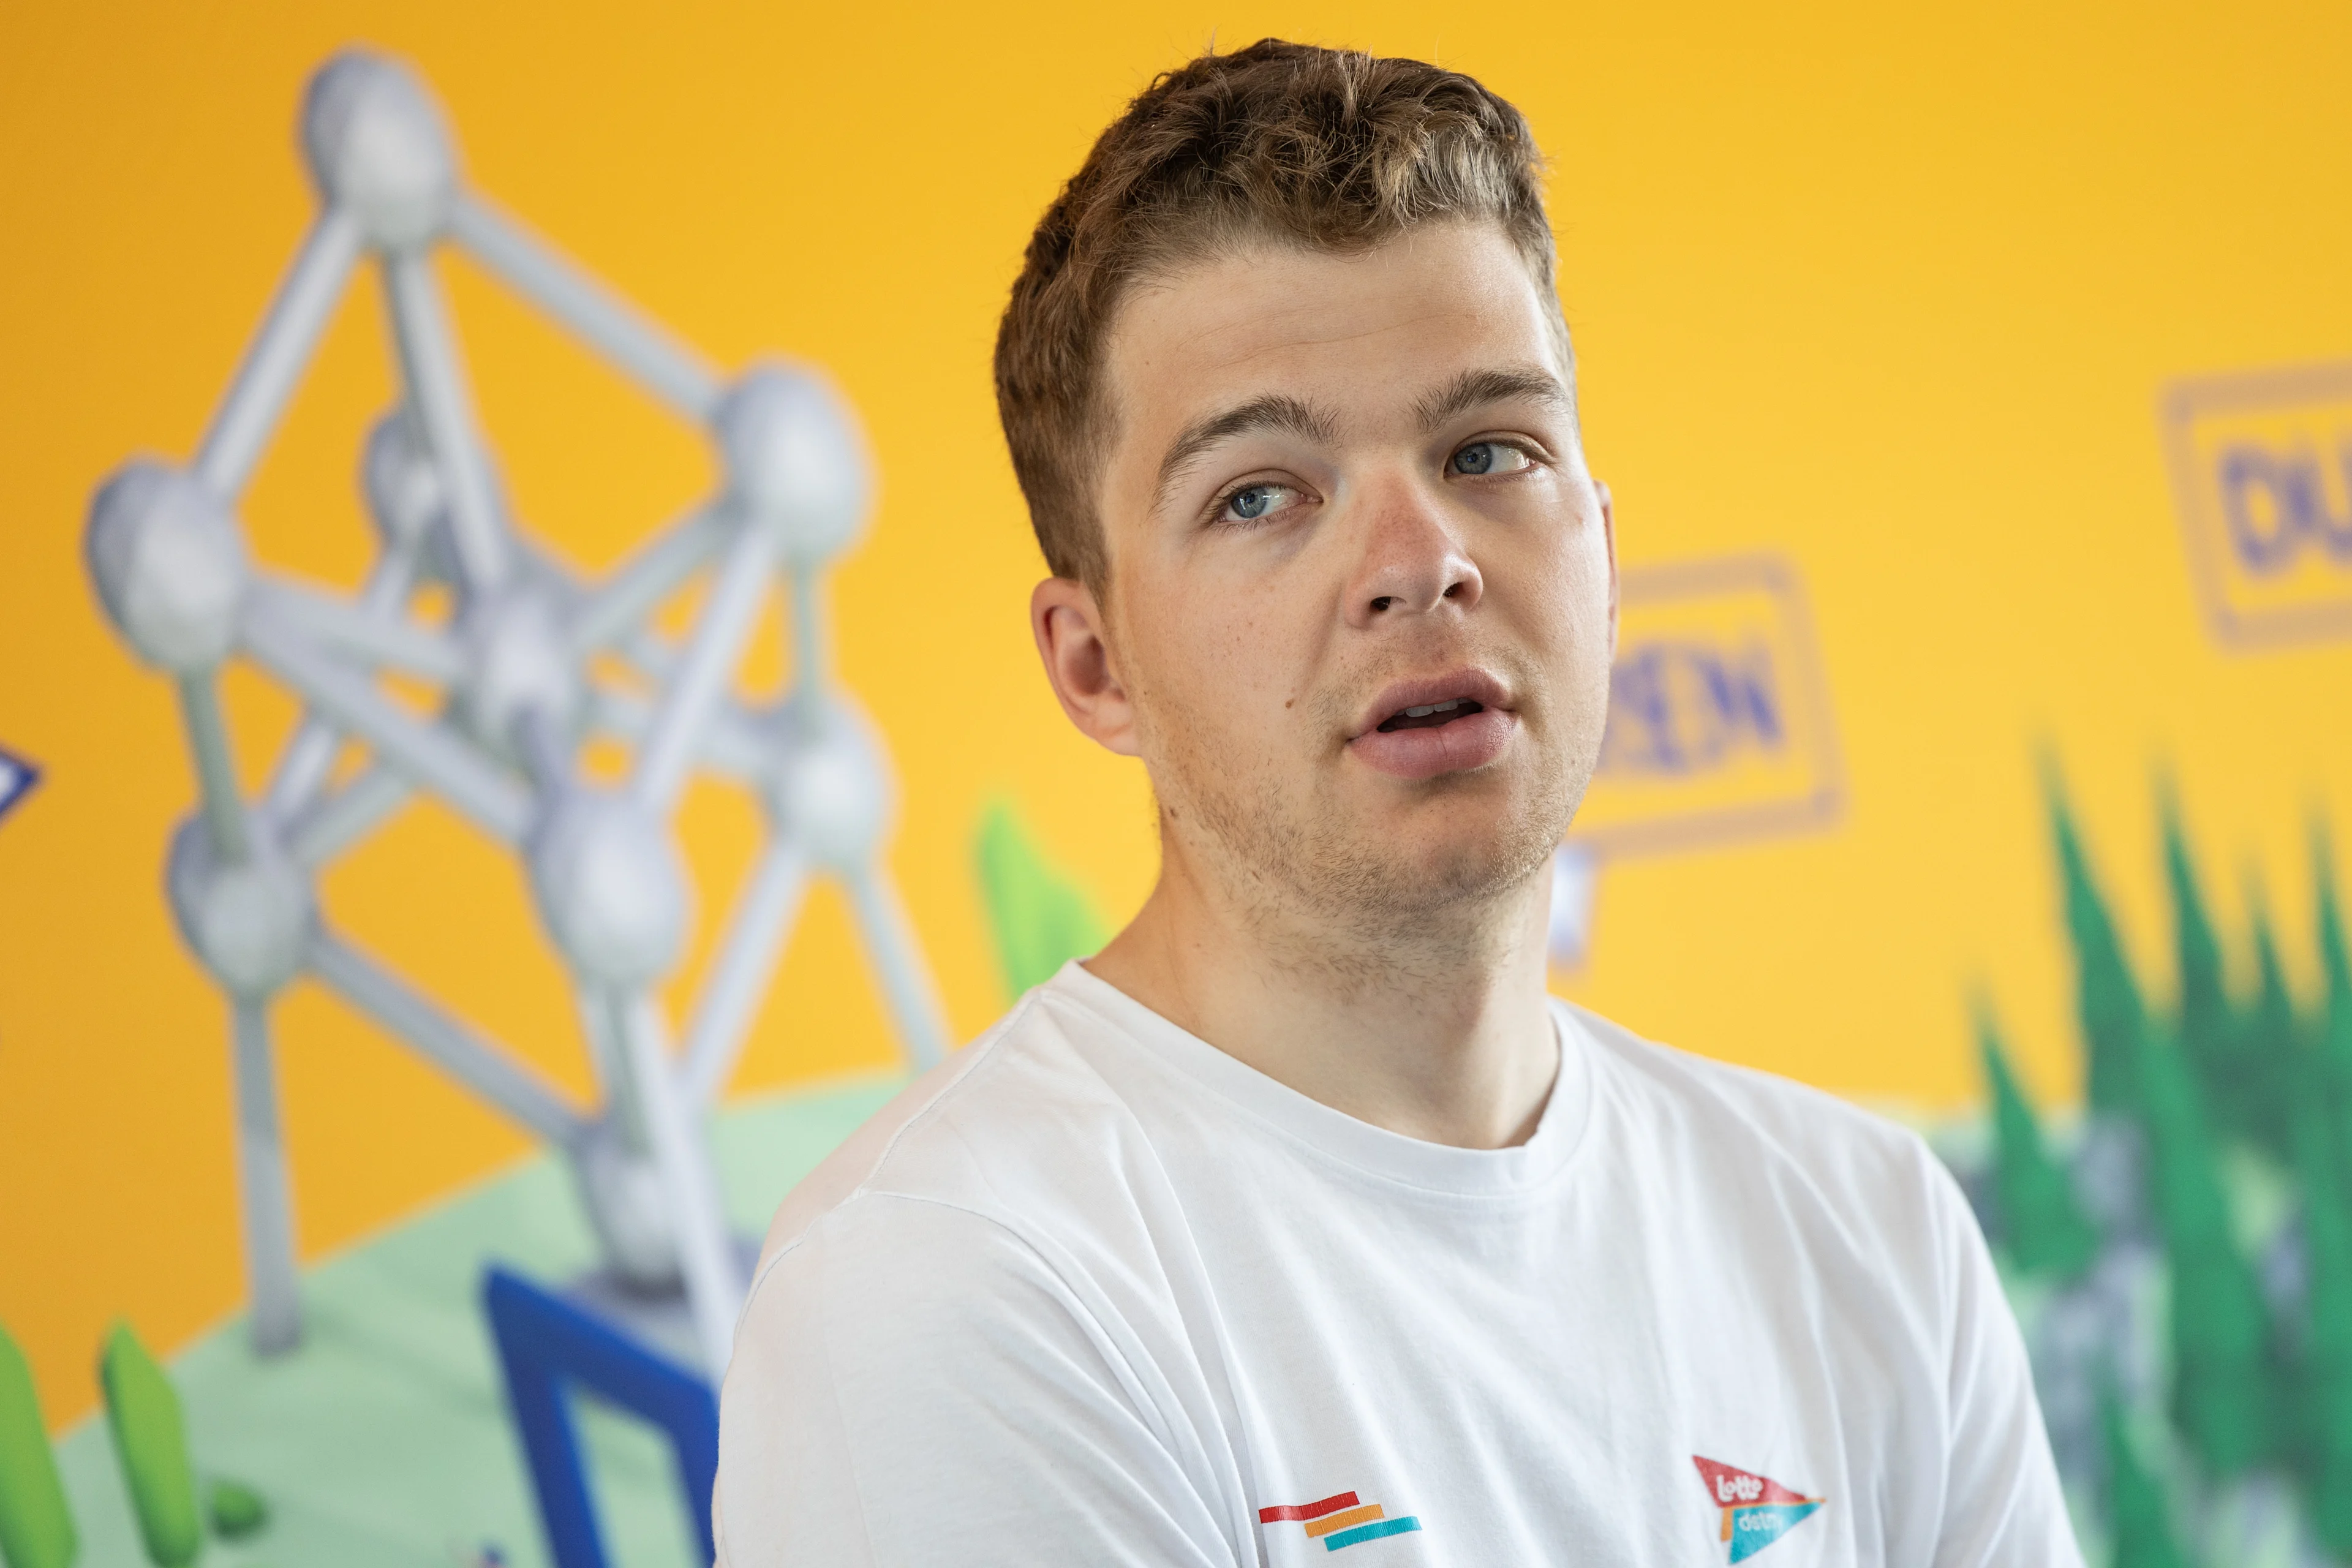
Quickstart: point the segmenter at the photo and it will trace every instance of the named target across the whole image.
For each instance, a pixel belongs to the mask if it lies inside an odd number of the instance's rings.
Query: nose
[[[1370,500],[1360,554],[1346,597],[1349,625],[1367,629],[1398,617],[1427,614],[1448,605],[1459,613],[1474,607],[1484,594],[1481,574],[1434,499],[1411,484],[1402,484]]]

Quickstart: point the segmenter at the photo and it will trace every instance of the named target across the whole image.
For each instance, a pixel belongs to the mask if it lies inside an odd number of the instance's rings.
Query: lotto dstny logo
[[[1728,1563],[1737,1563],[1773,1544],[1823,1506],[1824,1499],[1807,1497],[1766,1477],[1695,1455],[1692,1459],[1720,1513],[1720,1541],[1728,1546]]]
[[[2352,635],[2352,363],[2202,378],[2169,387],[2161,404],[2164,435],[2192,566],[2210,624],[2223,642],[2249,646]]]
[[[1749,555],[1626,571],[1621,584],[1620,637],[1601,754],[1570,840],[1605,856],[1820,826],[1836,816],[1840,796],[1839,769],[1825,686],[1809,615],[1793,570],[1777,558]]]

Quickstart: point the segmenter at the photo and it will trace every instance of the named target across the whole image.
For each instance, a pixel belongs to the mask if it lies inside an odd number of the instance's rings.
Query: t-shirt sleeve
[[[1957,1184],[1933,1156],[1927,1156],[1950,1292],[1951,1316],[1947,1391],[1948,1425],[1944,1511],[1934,1563],[1937,1568],[1972,1568],[2031,1564],[2079,1568],[2083,1561],[2074,1537],[2035,1392],[2026,1348],[1975,1218]]]
[[[1185,1468],[1131,1358],[1033,1247],[991,1219],[935,1202],[868,1194],[838,1208],[766,1269],[747,1305],[723,1390],[715,1520],[720,1568],[926,1568],[1077,1563],[1117,1568],[1234,1568],[1235,1557],[1212,1506]]]

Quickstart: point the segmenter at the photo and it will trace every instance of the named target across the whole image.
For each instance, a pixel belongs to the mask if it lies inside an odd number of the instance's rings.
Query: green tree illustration
[[[2338,1556],[2352,1555],[2352,1206],[2347,1204],[2334,1121],[2317,1095],[2304,1097],[2294,1122],[2305,1253],[2306,1291],[2300,1358],[2295,1384],[2300,1395],[2311,1510],[2320,1539]]]
[[[2178,1026],[2181,1042],[2208,1092],[2220,1102],[2232,1093],[2241,1068],[2236,1058],[2243,1042],[2225,987],[2221,948],[2203,900],[2187,840],[2176,788],[2166,778],[2158,783],[2165,866],[2173,908],[2176,957],[2179,976]]]
[[[2117,1397],[2110,1387],[2102,1393],[2100,1411],[2106,1460],[2105,1504],[2114,1545],[2111,1562],[2115,1568],[2187,1568],[2188,1559],[2176,1543],[2171,1531],[2167,1500],[2161,1486],[2141,1461],[2131,1442]]]
[[[1095,953],[1108,939],[1108,930],[1079,887],[1047,862],[1009,804],[997,801],[984,809],[975,842],[977,870],[1007,993],[1016,997],[1052,976],[1067,960]]]
[[[2254,1142],[2284,1161],[2290,1158],[2289,1133],[2295,1072],[2293,1049],[2294,1029],[2279,1030],[2261,1005],[2250,1016],[2234,1009],[2226,987],[2222,949],[2205,903],[2184,829],[2177,793],[2168,778],[2158,783],[2165,868],[2173,908],[2178,986],[2177,1034],[2194,1070],[2215,1131]]]
[[[11,1568],[70,1568],[79,1547],[75,1524],[44,1423],[29,1364],[15,1340],[0,1326],[0,1562]]]
[[[194,1562],[202,1547],[201,1520],[181,1402],[169,1376],[126,1324],[117,1323],[109,1333],[100,1351],[100,1377],[110,1433],[146,1552],[152,1563],[170,1568]]]
[[[2065,919],[2076,962],[2077,1011],[2088,1058],[2088,1100],[2095,1113],[2130,1114],[2139,1110],[2142,1052],[2147,1022],[2143,1002],[2106,905],[2095,883],[2054,764],[2045,764],[2045,787],[2062,879]]]
[[[2240,1077],[2234,1101],[2240,1109],[2237,1128],[2250,1140],[2290,1164],[2293,1159],[2294,1100],[2306,1077],[2300,1067],[2301,1032],[2279,952],[2266,898],[2259,879],[2248,877],[2251,943],[2257,972],[2256,995],[2241,1018]]]
[[[2014,1265],[2026,1275],[2047,1274],[2063,1279],[2079,1277],[2096,1257],[2099,1235],[2081,1211],[2065,1169],[2051,1156],[2033,1110],[2015,1079],[1989,1004],[1980,999],[1976,1009],[1979,1048],[1993,1100],[1996,1142],[1994,1177],[2004,1245]]]
[[[2258,1464],[2273,1451],[2269,1313],[2252,1270],[2234,1241],[2228,1202],[2187,1058],[2176,1045],[2161,1039],[2146,1042],[2139,1053],[2144,1128],[2147,1134],[2150,1198],[2168,1254],[2174,1421],[2194,1454],[2216,1476],[2232,1476]]]
[[[2346,933],[2336,892],[2331,837],[2325,822],[2314,822],[2312,849],[2317,909],[2315,924],[2325,981],[2324,1009],[2315,1037],[2326,1093],[2332,1114],[2340,1179],[2352,1180],[2352,956],[2347,956]]]

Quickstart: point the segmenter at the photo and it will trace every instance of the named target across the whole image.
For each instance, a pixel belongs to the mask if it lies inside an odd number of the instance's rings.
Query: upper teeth
[[[1404,711],[1406,717],[1419,719],[1438,712],[1450,710],[1460,706],[1463,700],[1457,699],[1430,705],[1408,707]]]

